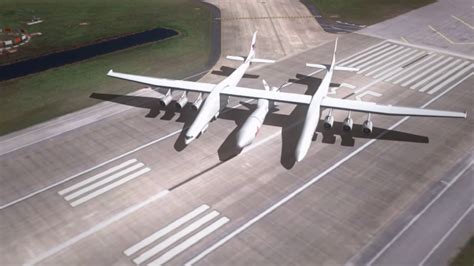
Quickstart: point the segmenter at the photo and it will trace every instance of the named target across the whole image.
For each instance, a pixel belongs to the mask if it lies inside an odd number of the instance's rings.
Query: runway
[[[188,146],[183,145],[183,132],[195,115],[188,107],[179,113],[171,109],[159,109],[155,94],[117,98],[97,95],[126,108],[77,127],[0,155],[0,173],[1,257],[4,264],[73,265],[77,264],[170,265],[235,265],[344,264],[361,258],[368,262],[404,227],[408,217],[420,211],[413,205],[430,202],[442,181],[459,174],[459,164],[472,165],[472,89],[474,81],[472,60],[457,54],[352,33],[340,37],[337,58],[339,65],[360,67],[359,73],[336,73],[333,83],[341,85],[333,91],[332,97],[364,100],[387,104],[468,112],[468,119],[444,119],[372,116],[376,128],[371,138],[362,134],[360,124],[366,119],[366,114],[352,113],[356,126],[351,134],[343,134],[340,122],[330,131],[318,130],[307,157],[300,163],[294,163],[293,152],[305,109],[282,103],[276,112],[269,114],[254,144],[235,156],[234,140],[236,132],[255,102],[244,99],[232,99],[228,107],[237,106],[235,110],[228,109],[210,124],[208,131]],[[305,67],[305,63],[330,63],[334,42],[332,36],[313,48],[308,47],[284,56],[276,64],[254,67],[249,73],[255,78],[245,78],[239,85],[261,89],[262,77],[275,87],[283,84],[286,92],[309,93],[315,90],[324,73]],[[336,121],[343,121],[348,112],[336,111]],[[463,177],[464,182],[472,184],[472,177]],[[256,49],[265,50],[264,44]]]

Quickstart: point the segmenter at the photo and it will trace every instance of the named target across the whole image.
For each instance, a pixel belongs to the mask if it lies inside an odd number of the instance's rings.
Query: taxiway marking
[[[187,266],[192,265],[211,253],[248,228],[299,194],[315,183],[320,179],[368,147],[374,143],[387,132],[396,128],[411,117],[406,116],[393,125],[385,131],[380,134],[375,138],[371,140],[333,165],[292,192],[250,220],[231,232],[184,264]],[[443,96],[464,81],[467,77],[459,81],[421,106],[420,108],[425,108],[438,99]]]
[[[445,35],[433,27],[434,26],[429,25],[428,26],[432,31],[436,33],[450,43],[450,44],[455,45],[473,45],[474,43],[474,42],[457,42],[453,41]]]
[[[399,239],[402,234],[406,231],[425,213],[443,194],[473,165],[473,162],[470,162],[467,166],[462,169],[443,189],[440,193],[437,194],[435,198],[434,198],[413,218],[410,221],[392,240],[388,243],[369,261],[367,265],[368,266],[372,265],[381,255]]]
[[[452,17],[462,23],[468,27],[472,30],[474,30],[474,26],[472,25],[471,25],[460,18],[456,16],[452,15],[451,17]]]
[[[443,236],[438,242],[430,251],[419,264],[419,266],[421,266],[425,264],[425,263],[431,256],[433,254],[452,232],[473,209],[474,208],[474,204],[471,204],[470,206],[456,222]]]

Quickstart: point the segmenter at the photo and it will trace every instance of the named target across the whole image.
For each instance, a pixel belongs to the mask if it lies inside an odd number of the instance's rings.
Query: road
[[[157,94],[143,89],[139,94],[119,97],[104,94],[95,96],[111,102],[43,125],[2,138],[0,142],[10,144],[0,156],[1,259],[6,264],[169,264],[173,265],[192,264],[207,265],[238,264],[343,264],[375,243],[374,254],[395,236],[387,228],[403,229],[415,205],[428,202],[423,196],[438,191],[442,179],[456,176],[454,169],[472,156],[472,115],[465,119],[440,119],[372,116],[376,129],[371,137],[364,136],[357,125],[351,134],[342,134],[340,122],[329,132],[319,129],[306,159],[296,165],[293,156],[295,141],[305,109],[284,104],[268,116],[254,144],[237,155],[233,145],[235,135],[253,102],[233,98],[229,105],[239,108],[223,112],[210,126],[207,132],[188,146],[183,145],[183,131],[195,115],[188,107],[177,113],[172,109],[158,109]],[[333,82],[341,85],[331,97],[369,100],[381,103],[472,112],[473,61],[464,56],[353,33],[339,37],[338,64],[361,67],[360,73],[337,73]],[[305,67],[305,62],[324,63],[330,62],[335,36],[331,35],[317,44],[282,56],[276,64],[253,67],[249,73],[254,78],[246,78],[238,85],[261,88],[261,77],[273,85],[285,84],[283,91],[312,93],[324,74]],[[263,35],[256,51],[268,56],[265,46],[274,36]],[[249,29],[242,32],[242,41],[247,46],[248,37],[244,33],[253,31],[251,24],[235,23]],[[75,118],[86,118],[92,112],[95,118],[73,127]],[[353,113],[352,117],[359,126],[367,115]],[[342,111],[334,113],[337,121],[342,121],[348,113]],[[275,24],[261,20],[267,30],[273,31]],[[223,76],[208,74],[204,80],[218,80]],[[284,47],[291,47],[291,41],[280,38]],[[223,43],[227,42],[229,30],[223,30]],[[293,26],[285,20],[287,31]],[[41,133],[39,140],[30,137]],[[461,177],[450,189],[465,178]]]

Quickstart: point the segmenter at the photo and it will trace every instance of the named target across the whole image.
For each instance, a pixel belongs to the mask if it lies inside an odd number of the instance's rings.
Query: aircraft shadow
[[[171,119],[179,112],[178,122],[183,123],[183,128],[174,145],[175,150],[180,151],[184,150],[186,146],[184,142],[184,134],[186,130],[194,120],[198,113],[191,108],[191,104],[187,104],[182,110],[175,110],[173,102],[166,107],[161,106],[157,98],[140,96],[110,94],[98,93],[92,93],[90,97],[96,99],[107,101],[150,110],[146,117],[155,118],[162,112],[166,112],[160,119],[167,120]],[[335,121],[333,128],[328,130],[323,127],[323,120],[320,120],[313,139],[315,141],[319,132],[322,136],[321,143],[336,144],[336,135],[340,136],[342,146],[355,146],[355,138],[368,139],[378,139],[382,140],[395,141],[419,143],[429,143],[429,137],[394,130],[390,130],[374,127],[372,134],[366,134],[362,132],[362,126],[358,124],[354,124],[352,131],[348,132],[343,131],[342,126],[342,122]],[[280,162],[285,168],[290,169],[294,166],[296,161],[294,155],[298,138],[301,134],[303,123],[308,107],[303,105],[297,105],[289,115],[274,113],[279,109],[270,110],[263,124],[282,128],[281,135],[282,142]],[[236,141],[236,136],[241,127],[252,111],[256,109],[256,104],[252,104],[241,102],[249,110],[241,109],[226,108],[219,114],[219,119],[233,120],[237,125],[234,129],[225,139],[218,149],[218,153],[220,161],[226,161],[241,153],[241,149],[237,148]],[[299,81],[309,86],[306,93],[310,95],[314,94],[321,80],[316,78],[309,77]]]
[[[210,73],[212,74],[221,76],[225,76],[227,77],[231,75],[236,69],[236,68],[229,67],[225,66],[221,66],[219,70],[214,70]],[[247,73],[243,75],[243,78],[255,79],[259,78],[259,75],[251,74],[247,74]]]

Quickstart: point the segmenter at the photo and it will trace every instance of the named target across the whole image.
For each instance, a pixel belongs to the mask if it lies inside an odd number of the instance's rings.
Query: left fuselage
[[[211,120],[217,117],[222,109],[226,106],[227,102],[227,96],[224,100],[222,97],[221,92],[227,88],[231,87],[235,87],[242,78],[245,73],[250,65],[250,60],[248,60],[241,65],[228,77],[216,85],[209,95],[207,97],[199,110],[198,114],[196,118],[191,125],[187,131],[185,135],[185,143],[188,144],[206,130]]]

